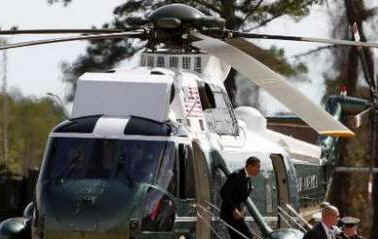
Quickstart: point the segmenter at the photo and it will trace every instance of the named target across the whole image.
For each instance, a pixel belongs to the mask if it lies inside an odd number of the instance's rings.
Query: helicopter
[[[328,140],[332,137],[352,137],[354,133],[292,86],[282,77],[255,59],[248,51],[251,46],[247,39],[266,39],[289,40],[368,47],[378,47],[375,43],[357,42],[237,32],[225,29],[223,19],[206,15],[194,8],[181,4],[170,4],[157,9],[147,16],[144,21],[134,22],[137,26],[126,30],[99,29],[83,30],[35,30],[0,31],[1,34],[80,33],[85,35],[2,45],[0,50],[76,40],[97,40],[115,38],[135,38],[147,41],[139,66],[126,70],[112,70],[102,73],[84,73],[78,81],[70,118],[56,126],[49,135],[35,191],[35,199],[25,208],[23,217],[11,218],[0,223],[0,238],[31,238],[35,239],[66,238],[193,238],[228,237],[224,229],[228,226],[218,217],[221,200],[219,190],[232,170],[243,167],[247,158],[253,155],[261,160],[261,174],[253,181],[255,188],[246,203],[249,214],[247,221],[253,227],[256,238],[303,238],[303,227],[296,228],[285,219],[288,210],[295,213],[303,208],[299,195],[313,197],[313,192],[321,192],[315,202],[320,202],[325,192],[326,174],[322,169],[325,160],[320,146],[307,143],[268,129],[266,120],[257,109],[243,106],[233,109],[223,83],[231,67],[242,73],[277,99]],[[307,169],[299,172],[298,167]]]

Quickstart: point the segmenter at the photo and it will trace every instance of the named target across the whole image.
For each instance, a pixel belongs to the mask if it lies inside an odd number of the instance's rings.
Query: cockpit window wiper
[[[57,175],[55,179],[60,180],[60,179],[68,177],[74,170],[76,168],[77,164],[80,160],[84,160],[81,158],[83,157],[81,152],[76,152],[76,154],[69,162],[65,167],[63,167],[62,171],[59,173]]]
[[[123,179],[127,179],[125,180],[130,188],[134,187],[135,183],[133,179],[131,177],[129,173],[125,173],[125,169],[126,170],[128,166],[128,161],[127,163],[126,158],[124,154],[120,155],[117,165],[115,176],[118,178]]]

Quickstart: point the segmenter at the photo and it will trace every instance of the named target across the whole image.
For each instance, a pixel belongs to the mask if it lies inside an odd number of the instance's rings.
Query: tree
[[[8,115],[9,119],[8,131],[9,151],[8,159],[6,163],[6,168],[14,174],[27,175],[29,168],[39,168],[43,156],[44,148],[48,134],[54,126],[65,118],[64,111],[61,106],[55,104],[55,102],[48,98],[40,98],[42,99],[19,97],[17,99],[7,94],[5,97],[8,97],[9,107]],[[0,100],[1,105],[5,96],[1,96]],[[1,157],[0,162],[2,162]]]
[[[147,13],[161,6],[172,3],[183,3],[194,7],[200,10],[207,15],[213,15],[223,17],[226,21],[226,25],[228,29],[239,30],[247,32],[269,24],[274,20],[285,15],[290,16],[298,21],[305,16],[309,14],[310,7],[315,4],[322,4],[325,0],[278,0],[274,1],[252,0],[237,1],[235,0],[194,0],[190,1],[176,0],[162,0],[158,1],[146,0],[129,0],[114,9],[114,20],[110,23],[104,23],[103,28],[118,28],[123,29],[128,26],[127,21],[130,17],[138,16],[142,13]],[[133,55],[137,51],[143,47],[141,44],[137,45],[135,41],[116,39],[118,40],[91,41],[87,49],[86,54],[79,57],[73,64],[63,63],[64,81],[73,85],[71,94],[68,96],[68,100],[72,100],[74,92],[76,88],[75,84],[78,77],[85,72],[90,71],[102,71],[114,67],[122,60]],[[294,75],[306,71],[306,69],[303,64],[291,65],[286,61],[282,50],[273,49],[265,51],[256,46],[256,55],[264,56],[260,60],[282,74],[289,75]],[[237,71],[232,70],[225,84],[232,101],[235,106],[235,96],[236,88],[234,80]],[[69,4],[72,0],[47,0],[51,4],[58,3]]]
[[[373,213],[371,209],[376,203],[369,201],[368,188],[369,175],[363,172],[335,172],[330,187],[329,196],[328,200],[338,206],[343,215],[358,216],[362,221],[360,229],[364,235],[369,235],[368,238],[376,238],[378,235],[374,226],[376,222],[372,223]],[[360,82],[361,74],[373,76],[373,59],[371,49],[363,49],[367,68],[362,72],[359,50],[355,47],[351,48],[339,47],[332,49],[333,59],[333,63],[325,76],[327,89],[327,94],[337,94],[339,89],[344,85],[348,90],[348,95],[369,99],[368,88]],[[346,1],[337,3],[338,14],[333,17],[334,29],[333,31],[334,37],[344,39],[352,39],[350,26],[355,22],[358,23],[361,41],[366,41],[365,30],[368,22],[372,20],[375,15],[375,9],[369,9],[365,6],[364,1],[358,0],[344,0]],[[338,166],[351,167],[367,167],[370,163],[371,159],[370,148],[371,134],[368,122],[364,122],[367,123],[359,129],[355,138],[347,140],[343,140],[339,147],[340,157],[339,161],[337,162]],[[378,217],[378,215],[375,210],[374,217]]]

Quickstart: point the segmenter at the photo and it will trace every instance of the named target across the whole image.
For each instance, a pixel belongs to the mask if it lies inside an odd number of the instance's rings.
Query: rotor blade
[[[321,43],[339,45],[350,46],[371,47],[378,48],[378,43],[368,42],[358,42],[345,40],[331,39],[316,38],[308,37],[290,36],[280,35],[258,34],[252,33],[232,32],[232,37],[240,37],[254,39],[265,39],[282,40],[295,41],[310,42]]]
[[[284,77],[278,74],[246,53],[239,49],[241,45],[245,48],[250,43],[242,39],[234,39],[230,40],[226,43],[217,39],[209,37],[199,33],[193,33],[193,36],[203,40],[192,43],[194,46],[206,51],[211,54],[219,58],[233,67],[239,72],[246,76],[255,83],[267,91],[271,95],[277,99],[301,118],[321,135],[349,137],[353,136],[355,134],[338,121],[334,119],[325,111],[316,105],[298,90],[289,84]]]
[[[29,34],[65,34],[69,33],[90,34],[96,34],[115,33],[119,33],[128,31],[132,31],[137,29],[139,28],[131,28],[127,29],[47,29],[19,30],[6,30],[0,31],[0,35],[8,35]]]
[[[37,45],[49,44],[53,43],[64,42],[80,40],[93,40],[106,39],[127,38],[139,38],[144,39],[146,36],[146,34],[142,32],[125,32],[121,33],[102,34],[96,35],[91,35],[72,37],[57,38],[53,39],[41,40],[22,42],[18,43],[1,45],[0,50],[30,46]]]

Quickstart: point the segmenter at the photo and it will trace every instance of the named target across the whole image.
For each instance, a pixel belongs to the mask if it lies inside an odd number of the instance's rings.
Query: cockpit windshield
[[[123,140],[114,139],[77,138],[70,138],[52,138],[49,148],[44,176],[45,179],[118,179],[131,184],[144,182],[145,183],[152,183],[157,166],[166,153],[171,151],[170,148],[174,147],[174,143],[163,141]]]

